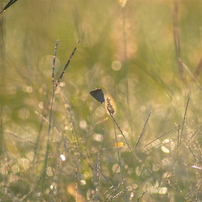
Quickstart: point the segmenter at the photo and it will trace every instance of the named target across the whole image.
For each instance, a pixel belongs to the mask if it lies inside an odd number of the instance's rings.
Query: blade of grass
[[[193,75],[190,70],[180,58],[179,61],[182,67],[184,67],[184,68],[189,74],[194,81],[198,86],[201,91],[202,89],[199,83],[196,78],[197,77]]]
[[[179,125],[176,126],[165,133],[156,138],[150,142],[145,145],[145,147],[149,146],[151,144],[162,137],[168,134],[173,131],[177,128],[179,128]]]
[[[49,110],[48,127],[48,134],[46,146],[46,151],[45,155],[44,166],[41,178],[42,184],[41,189],[42,195],[44,191],[44,188],[46,172],[48,158],[50,145],[50,137],[52,125],[52,112],[55,96],[55,89],[56,91],[54,81],[55,80],[54,76],[56,56],[59,40],[57,40],[56,43],[55,47],[53,60],[52,75],[52,92],[51,99],[49,105]]]
[[[136,149],[140,142],[140,141],[142,138],[145,132],[147,124],[150,118],[151,114],[151,112],[150,112],[146,120],[142,130],[138,139],[137,140],[136,144],[135,145],[135,149]]]
[[[180,64],[179,59],[181,59],[181,55],[180,38],[179,30],[178,13],[178,5],[177,0],[174,0],[173,17],[173,33],[175,49],[178,66],[178,69],[180,77],[184,82],[183,69],[181,63]]]
[[[11,5],[18,1],[19,0],[10,0],[6,5],[0,12],[0,14],[10,7]]]
[[[77,43],[77,44],[74,49],[69,58],[65,66],[64,67],[62,72],[55,84],[55,88],[58,86],[65,72],[71,61],[71,60],[75,53],[77,49],[77,47],[80,42],[80,39]]]

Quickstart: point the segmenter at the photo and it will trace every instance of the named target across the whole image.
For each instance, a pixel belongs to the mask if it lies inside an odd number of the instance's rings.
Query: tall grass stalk
[[[59,40],[57,40],[56,43],[55,47],[53,60],[52,75],[52,93],[49,108],[48,107],[49,111],[48,130],[48,134],[47,138],[46,149],[44,163],[44,168],[42,173],[42,177],[41,182],[42,180],[41,193],[45,192],[44,191],[44,187],[46,172],[47,166],[47,162],[49,157],[50,143],[51,134],[52,126],[52,114],[54,102],[55,96],[55,94],[56,88],[60,86],[58,86],[65,72],[65,71],[69,65],[74,54],[76,52],[77,46],[75,47],[68,60],[65,66],[64,67],[62,72],[58,79],[55,82],[55,68],[56,56]],[[80,43],[80,41],[77,42]]]

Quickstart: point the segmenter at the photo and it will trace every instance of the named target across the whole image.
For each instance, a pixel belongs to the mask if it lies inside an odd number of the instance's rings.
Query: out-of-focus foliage
[[[0,153],[0,200],[5,201],[167,201],[202,201],[201,182],[201,173],[202,167],[201,158],[202,148],[201,127],[202,100],[201,84],[202,8],[200,1],[125,0],[74,0],[66,1],[60,0],[36,1],[19,0],[0,15],[0,83],[1,116]],[[55,71],[55,81],[59,78],[63,69],[79,40],[81,40],[62,78],[59,86],[53,92],[52,83],[52,66]],[[95,100],[88,92],[100,87],[108,98],[106,107]],[[54,43],[59,39],[55,64],[53,66]],[[1,1],[2,9],[8,1]],[[49,106],[54,97],[53,108]],[[117,113],[110,113],[111,108]]]

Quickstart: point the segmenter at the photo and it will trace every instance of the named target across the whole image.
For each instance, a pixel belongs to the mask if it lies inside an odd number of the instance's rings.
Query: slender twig
[[[32,145],[37,146],[36,144],[30,141],[25,138],[23,138],[17,135],[12,132],[8,131],[5,131],[10,135],[11,135],[19,140],[23,142],[25,142]]]
[[[77,48],[77,46],[75,47],[66,64],[62,72],[62,73],[57,81],[55,83],[55,68],[56,56],[59,40],[57,40],[56,43],[55,47],[53,60],[52,73],[52,93],[49,108],[49,112],[48,129],[48,134],[46,148],[46,153],[45,157],[44,166],[43,172],[41,177],[42,183],[42,188],[41,186],[42,194],[44,190],[45,176],[46,170],[48,158],[50,143],[50,137],[52,125],[52,111],[55,97],[55,93],[56,87],[57,87],[65,72],[65,71],[69,64]],[[79,39],[78,44],[80,41]]]
[[[125,142],[131,153],[133,154],[133,152],[124,134],[119,125],[112,114],[109,115],[112,117],[112,118],[115,124],[119,130],[124,139]]]
[[[44,188],[45,179],[47,164],[49,151],[50,143],[50,137],[52,125],[52,110],[54,102],[55,88],[53,88],[52,91],[52,93],[51,97],[49,111],[50,109],[49,114],[48,129],[48,134],[46,148],[46,152],[44,164],[44,167],[42,175],[42,187],[41,189],[43,194]]]
[[[190,99],[190,98],[189,96],[186,104],[186,105],[184,114],[183,119],[181,130],[181,135],[183,135],[185,123],[186,123],[186,119],[188,108],[189,103]]]
[[[148,146],[157,140],[164,136],[168,134],[177,128],[179,128],[179,125],[176,126],[170,130],[156,138],[152,141],[145,145],[145,147]]]
[[[199,83],[196,78],[197,77],[193,75],[190,70],[185,64],[182,60],[182,59],[179,58],[179,61],[182,67],[185,67],[183,68],[187,71],[194,81],[198,86],[201,91],[202,89]]]
[[[145,132],[147,124],[151,115],[151,112],[150,112],[146,120],[141,133],[135,145],[135,148],[137,148],[137,147]]]
[[[126,65],[127,57],[127,39],[126,26],[126,22],[125,9],[123,6],[121,10],[122,12],[122,28],[123,44],[123,52],[124,64],[123,64],[125,72],[126,84],[126,92],[127,102],[127,106],[130,106],[129,99],[129,89],[128,85],[129,87],[128,80],[128,66]]]
[[[186,144],[188,144],[197,133],[202,130],[202,126],[200,126],[193,134],[189,139]]]
[[[57,40],[55,46],[54,55],[53,59],[52,74],[52,87],[54,90],[55,82],[55,71],[56,57],[58,47],[59,41],[60,40]]]
[[[80,39],[77,43],[77,44],[74,49],[69,58],[65,66],[64,67],[62,72],[58,79],[55,83],[55,88],[58,86],[65,72],[71,61],[71,60],[77,49],[77,47],[80,42]]]
[[[181,76],[182,80],[184,80],[183,75],[183,69],[179,60],[180,58],[181,60],[181,55],[180,38],[179,32],[178,15],[178,5],[176,0],[174,0],[174,4],[173,17],[173,33],[175,48],[177,60],[179,70],[180,78]]]
[[[10,0],[6,5],[0,12],[0,14],[10,7],[10,6],[16,2],[18,1],[16,0]]]
[[[177,157],[179,154],[182,140],[182,138],[185,138],[183,137],[185,122],[186,124],[186,119],[188,107],[190,99],[190,98],[189,96],[186,104],[186,105],[184,114],[181,126],[180,128],[179,126],[178,137],[177,152]]]
[[[119,168],[120,168],[120,171],[122,183],[124,181],[124,177],[122,164],[121,159],[121,155],[119,150],[117,150],[118,158],[119,165],[117,166],[116,170]],[[118,144],[118,139],[116,131],[116,127],[114,126],[118,125],[114,118],[115,117],[111,114],[109,115],[113,116],[113,122],[115,134],[116,147],[118,148],[119,147]],[[124,189],[125,191],[126,189],[125,184],[123,183]],[[127,142],[127,141],[125,137],[125,142]],[[129,144],[127,143],[128,148],[129,146]],[[123,137],[125,136],[123,135],[122,135]],[[116,171],[114,172],[116,173]],[[125,194],[126,196],[126,193]]]

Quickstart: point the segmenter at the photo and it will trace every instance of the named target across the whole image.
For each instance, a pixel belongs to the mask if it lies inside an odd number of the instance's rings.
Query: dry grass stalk
[[[116,112],[116,105],[113,99],[110,95],[106,95],[105,98],[105,107],[107,111],[108,114],[112,116],[114,116]]]

